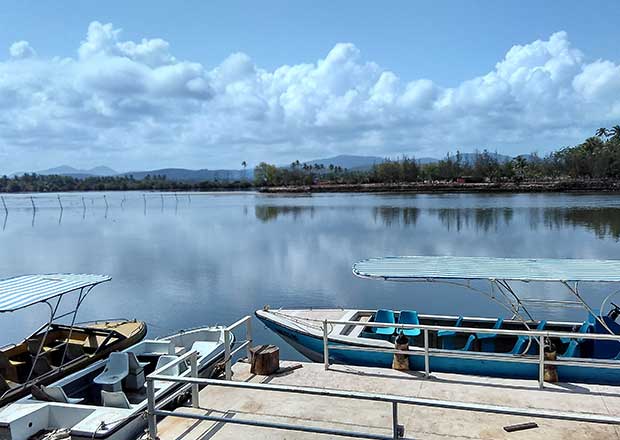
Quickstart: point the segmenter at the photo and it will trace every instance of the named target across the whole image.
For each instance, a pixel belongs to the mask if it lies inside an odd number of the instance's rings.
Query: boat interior
[[[607,333],[606,329],[591,315],[586,321],[579,323],[542,321],[526,321],[498,318],[480,318],[457,316],[420,315],[416,310],[405,310],[397,311],[386,309],[374,311],[360,311],[351,316],[348,320],[357,321],[422,325],[445,326],[454,328],[449,330],[429,331],[429,348],[483,352],[505,353],[519,355],[529,354],[534,355],[539,353],[537,340],[528,336],[505,335],[493,333],[467,333],[458,331],[458,327],[513,330],[533,330],[582,333]],[[620,359],[620,342],[583,339],[550,338],[552,345],[559,356],[608,359]],[[342,330],[342,335],[394,342],[396,337],[401,333],[408,337],[410,345],[423,347],[424,343],[421,329],[410,329],[400,330],[394,327],[381,328],[366,326],[346,326]],[[615,334],[620,334],[620,327],[610,315],[600,317]]]
[[[146,398],[145,377],[157,369],[175,360],[178,356],[175,352],[175,346],[169,341],[145,341],[126,351],[112,353],[104,363],[99,363],[93,368],[88,369],[82,374],[73,376],[67,382],[48,386],[33,387],[31,400],[35,400],[99,406],[110,406],[129,409],[134,405],[142,403]],[[174,371],[168,369],[164,374],[179,374],[186,370],[186,365],[180,363]],[[166,383],[158,384],[161,389]]]
[[[121,352],[113,352],[105,359],[94,364],[90,367],[67,377],[49,386],[33,387],[30,400],[34,400],[131,409],[146,402],[146,376],[154,371],[166,366],[188,351],[197,350],[199,369],[213,354],[222,350],[223,345],[222,332],[218,330],[203,329],[179,334],[162,340],[145,340]],[[180,363],[162,371],[162,375],[181,375],[188,372],[188,364]],[[175,383],[155,381],[155,391],[172,387]]]
[[[44,327],[19,344],[8,346],[0,350],[0,393],[19,386],[25,383],[30,379],[39,378],[57,369],[62,365],[65,366],[81,359],[94,356],[98,353],[125,339],[144,325],[138,322],[125,321],[113,323],[93,323],[92,325],[72,326],[52,323],[46,336]]]

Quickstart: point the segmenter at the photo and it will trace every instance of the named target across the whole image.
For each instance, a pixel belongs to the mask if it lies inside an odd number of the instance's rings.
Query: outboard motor
[[[611,304],[613,307],[608,313],[607,315],[611,320],[616,321],[617,319],[620,315],[620,307],[614,303],[612,302]]]

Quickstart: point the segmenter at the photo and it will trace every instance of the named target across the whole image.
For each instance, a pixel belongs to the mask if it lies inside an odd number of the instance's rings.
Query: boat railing
[[[363,321],[324,320],[322,327],[324,365],[326,370],[330,367],[329,353],[330,349],[342,351],[365,351],[379,353],[387,353],[414,356],[424,356],[425,377],[429,378],[431,373],[430,358],[434,356],[451,357],[465,359],[492,360],[522,363],[531,363],[538,364],[538,376],[539,388],[544,388],[544,375],[545,365],[560,365],[581,367],[620,368],[620,362],[605,359],[597,360],[570,358],[551,360],[545,359],[544,350],[539,349],[538,357],[512,354],[507,353],[469,352],[471,351],[435,349],[429,347],[429,332],[447,331],[470,334],[482,333],[515,336],[527,336],[531,338],[541,347],[545,346],[545,338],[555,337],[571,339],[582,339],[615,341],[620,342],[620,335],[550,331],[540,330],[522,330],[464,327],[433,325],[386,323]],[[329,339],[330,329],[332,325],[345,326],[383,328],[392,328],[404,330],[411,329],[420,329],[423,334],[423,350],[400,350],[393,348],[386,348],[355,346],[349,346],[335,342],[330,343]]]
[[[488,413],[602,424],[620,425],[620,417],[580,412],[572,412],[502,406],[386,394],[301,386],[296,386],[228,380],[199,378],[197,364],[197,351],[191,351],[150,374],[146,377],[147,387],[148,440],[158,439],[157,417],[174,417],[219,423],[241,425],[329,435],[382,440],[403,438],[405,428],[399,424],[398,409],[401,404],[453,410],[462,410]],[[180,409],[173,411],[164,409],[178,394],[172,394],[157,401],[154,385],[155,381],[171,382],[184,385],[180,389],[191,387],[191,406],[195,409],[201,408],[199,388],[206,385],[254,391],[275,392],[389,403],[391,407],[391,435],[386,435],[367,432],[351,431],[299,424],[273,422],[259,419],[239,418],[227,411],[221,416],[212,415],[212,410],[207,409],[205,413],[184,411]],[[172,366],[188,360],[190,364],[189,374],[173,376],[162,374]]]

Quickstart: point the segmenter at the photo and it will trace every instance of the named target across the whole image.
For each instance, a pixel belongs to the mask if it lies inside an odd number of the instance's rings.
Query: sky
[[[387,156],[442,157],[448,152],[488,149],[510,155],[534,152],[543,153],[582,141],[599,127],[620,124],[620,1],[409,1],[405,2],[335,1],[190,1],[178,2],[110,0],[106,2],[5,0],[0,11],[0,173],[34,171],[64,164],[84,169],[104,164],[120,171],[176,167],[199,168],[239,168],[243,160],[251,166],[263,161],[281,164],[345,154]]]

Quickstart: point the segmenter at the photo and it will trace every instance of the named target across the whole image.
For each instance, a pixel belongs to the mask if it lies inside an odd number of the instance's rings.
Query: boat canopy
[[[564,259],[539,259],[443,256],[400,256],[365,259],[353,264],[353,273],[358,277],[398,281],[443,279],[450,280],[460,279],[467,280],[500,280],[523,281],[564,282],[620,282],[620,260]]]
[[[47,274],[43,275],[26,275],[0,280],[0,312],[10,312],[52,299],[74,291],[81,290],[111,280],[111,277],[106,275],[86,274]]]

